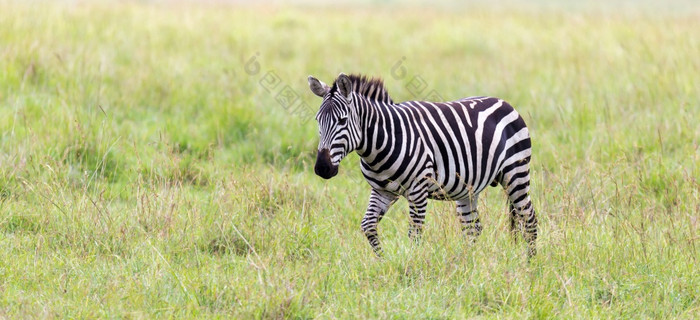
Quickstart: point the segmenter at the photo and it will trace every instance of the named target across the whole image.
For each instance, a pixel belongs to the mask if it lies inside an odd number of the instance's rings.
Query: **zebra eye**
[[[345,125],[347,121],[347,117],[343,118],[338,119],[338,125]]]

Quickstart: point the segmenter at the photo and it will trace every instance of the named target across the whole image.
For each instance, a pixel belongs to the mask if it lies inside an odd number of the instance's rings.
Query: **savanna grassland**
[[[700,315],[700,15],[697,6],[581,6],[481,4],[469,6],[442,4],[435,9],[422,5],[266,5],[121,2],[1,2],[0,7],[0,318],[521,318],[693,318]],[[522,113],[533,138],[532,197],[540,218],[539,254],[527,263],[524,243],[513,242],[508,230],[506,198],[498,188],[489,188],[479,201],[484,232],[473,246],[464,241],[451,203],[430,202],[424,239],[417,246],[408,239],[407,203],[401,199],[379,225],[386,258],[376,259],[359,227],[369,193],[354,154],[343,161],[338,177],[326,182],[312,173],[318,134],[314,114],[321,100],[310,93],[305,79],[310,73],[329,83],[340,71],[382,76],[395,101],[422,99],[430,93],[448,100],[477,95],[493,95],[506,99]]]

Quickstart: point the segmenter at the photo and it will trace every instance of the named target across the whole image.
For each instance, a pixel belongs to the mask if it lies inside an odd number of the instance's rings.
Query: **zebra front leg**
[[[468,199],[460,200],[456,201],[457,207],[457,214],[461,224],[462,230],[469,238],[470,242],[474,242],[480,234],[482,230],[482,225],[479,218],[477,209],[478,199],[478,195],[470,195]]]
[[[411,222],[410,223],[408,234],[409,238],[417,242],[419,241],[422,233],[425,219],[425,215],[427,204],[427,199],[428,193],[421,190],[410,194],[407,198],[409,203],[409,209]]]
[[[361,227],[371,246],[377,256],[382,256],[382,251],[378,236],[377,227],[384,214],[397,199],[395,195],[372,189],[369,200],[368,208],[364,217],[362,220]]]

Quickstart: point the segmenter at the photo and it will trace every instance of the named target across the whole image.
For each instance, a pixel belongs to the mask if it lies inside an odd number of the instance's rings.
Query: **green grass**
[[[700,315],[700,89],[700,15],[695,7],[678,4],[667,10],[647,3],[643,8],[539,4],[449,5],[433,9],[420,5],[268,6],[119,3],[0,3],[0,318],[474,318],[694,318]],[[485,230],[475,245],[468,245],[460,233],[451,202],[431,202],[423,242],[417,246],[408,241],[407,202],[399,200],[379,226],[387,258],[376,260],[359,227],[369,193],[354,154],[343,162],[339,176],[327,182],[312,174],[318,130],[312,116],[321,101],[308,91],[306,76],[312,74],[329,83],[340,71],[382,76],[396,101],[420,98],[432,90],[448,100],[475,95],[496,95],[512,103],[523,114],[533,136],[533,199],[540,221],[539,255],[528,264],[523,243],[514,243],[507,232],[506,200],[500,189],[488,189],[479,205]],[[300,98],[296,105],[280,104],[275,98],[285,85]],[[428,86],[420,95],[410,86],[417,76]],[[265,88],[272,72],[281,83],[269,93]]]

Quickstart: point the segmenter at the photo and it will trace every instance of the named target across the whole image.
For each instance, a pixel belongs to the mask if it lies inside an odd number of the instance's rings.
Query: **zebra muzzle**
[[[325,179],[329,179],[337,175],[338,171],[338,166],[333,165],[331,160],[330,151],[327,149],[323,149],[318,151],[317,158],[315,166],[315,173],[319,176]]]

